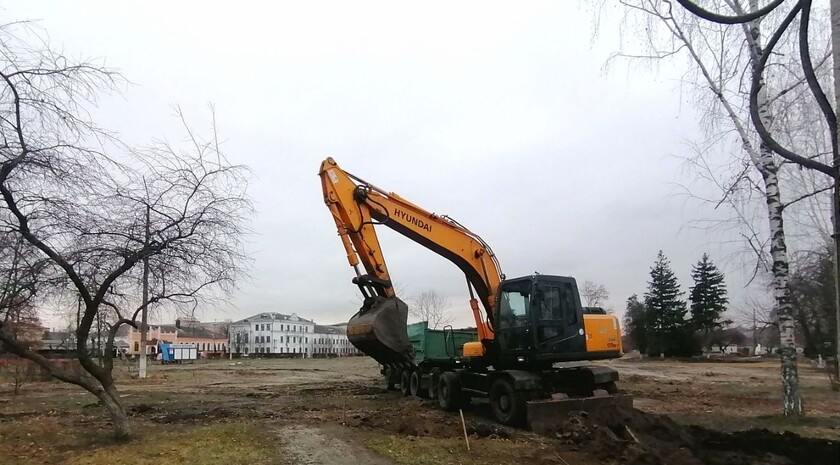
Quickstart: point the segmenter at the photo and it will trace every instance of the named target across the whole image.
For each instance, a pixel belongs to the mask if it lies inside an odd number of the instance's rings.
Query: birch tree
[[[788,111],[793,103],[802,103],[800,88],[811,81],[807,70],[797,73],[789,61],[777,60],[779,72],[765,73],[768,58],[773,48],[780,44],[799,47],[799,40],[773,33],[765,47],[763,42],[762,17],[774,8],[759,6],[757,1],[726,0],[705,2],[705,6],[715,9],[730,8],[742,11],[747,19],[730,26],[717,15],[718,21],[710,22],[694,16],[695,12],[676,7],[669,1],[627,0],[622,2],[644,27],[643,40],[647,54],[624,53],[620,55],[649,59],[687,58],[689,63],[687,78],[694,87],[704,113],[703,126],[709,138],[708,145],[723,144],[735,139],[745,157],[736,156],[730,165],[732,174],[721,179],[701,156],[695,162],[703,175],[717,184],[723,194],[715,205],[727,204],[733,207],[738,222],[747,228],[747,234],[740,233],[756,256],[755,273],[767,268],[772,275],[775,312],[781,337],[781,374],[783,389],[783,412],[792,416],[802,413],[796,362],[795,328],[788,283],[790,263],[784,216],[786,207],[818,195],[822,188],[783,197],[780,183],[785,171],[793,162],[762,136],[762,131],[796,117],[796,112]],[[765,241],[755,221],[743,207],[743,194],[750,196],[758,192],[764,205],[768,236]],[[825,54],[810,71],[826,68],[827,58]],[[792,142],[796,131],[786,131]],[[790,14],[779,21],[790,23]],[[808,125],[800,121],[799,129]],[[766,246],[769,256],[763,255]]]
[[[840,109],[840,40],[840,0],[831,0],[832,47],[834,92],[834,108],[826,90],[829,86],[821,82],[816,73],[812,57],[810,29],[811,24],[812,0],[789,1],[775,0],[760,8],[755,0],[746,8],[736,0],[726,0],[730,10],[723,13],[707,8],[690,0],[676,0],[685,8],[697,16],[714,23],[725,24],[741,24],[745,30],[753,29],[784,3],[788,3],[790,8],[775,28],[763,50],[751,43],[753,50],[753,72],[750,90],[750,116],[762,143],[785,160],[802,168],[821,173],[831,179],[833,184],[833,218],[835,285],[835,324],[840,328],[840,237],[840,154],[838,126],[837,122]],[[821,112],[830,138],[830,150],[827,154],[816,153],[807,149],[786,144],[769,123],[770,103],[766,95],[768,91],[764,76],[772,62],[775,47],[787,33],[798,39],[799,64],[814,106]],[[836,371],[840,375],[840,343],[836,343]],[[798,21],[798,30],[791,25]]]

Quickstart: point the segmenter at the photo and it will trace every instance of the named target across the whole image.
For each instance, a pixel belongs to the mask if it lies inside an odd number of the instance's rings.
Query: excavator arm
[[[356,342],[368,343],[377,327],[371,320],[386,318],[379,315],[364,315],[372,312],[385,313],[397,299],[374,225],[384,225],[451,261],[465,273],[471,298],[470,302],[481,341],[493,340],[493,310],[503,276],[495,256],[490,248],[480,237],[449,217],[432,213],[391,192],[387,192],[341,169],[331,157],[321,163],[319,173],[323,188],[324,200],[334,219],[349,262],[356,272],[353,282],[358,285],[366,300],[366,304],[348,325],[348,337]],[[363,346],[359,348],[378,360],[387,358],[390,363],[396,357],[393,353],[382,355],[367,352]],[[404,328],[383,328],[381,338],[388,338],[387,332],[400,331],[405,332]],[[388,352],[382,347],[373,347],[369,350]],[[397,347],[391,351],[399,352],[405,348]],[[478,300],[484,310],[483,314],[479,309]],[[400,322],[391,322],[390,326],[397,326]],[[385,307],[384,311],[373,307]],[[358,268],[361,263],[364,273]],[[361,320],[354,325],[354,320]]]

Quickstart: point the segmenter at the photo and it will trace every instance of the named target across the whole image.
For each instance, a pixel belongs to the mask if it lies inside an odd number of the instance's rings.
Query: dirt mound
[[[733,433],[722,433],[695,426],[687,427],[678,424],[666,416],[645,413],[636,409],[621,409],[592,415],[582,412],[573,414],[559,426],[554,435],[565,442],[593,452],[602,460],[627,465],[670,465],[675,464],[698,465],[798,465],[840,464],[840,444],[831,441],[806,438],[790,433],[780,434],[765,430],[755,430]]]
[[[383,430],[402,435],[415,436],[449,437],[458,432],[460,427],[459,420],[438,410],[429,408],[420,401],[404,401],[406,402],[395,403],[381,409],[361,409],[348,414],[345,421],[348,426]]]
[[[210,421],[222,421],[243,416],[244,412],[238,409],[234,409],[223,406],[216,406],[208,408],[202,405],[194,405],[184,406],[180,408],[171,408],[171,406],[160,407],[148,404],[142,403],[128,407],[127,411],[130,416],[137,417],[143,417],[151,421],[164,424],[177,423],[202,423]]]

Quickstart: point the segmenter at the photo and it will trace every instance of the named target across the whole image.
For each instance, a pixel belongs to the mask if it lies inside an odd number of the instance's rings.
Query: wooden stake
[[[625,428],[631,437],[636,443],[640,443],[639,439],[636,436],[633,432],[629,427],[630,426],[625,425]]]
[[[459,409],[460,419],[461,419],[464,436],[466,444],[467,450],[470,451],[470,446],[466,428],[462,409]]]

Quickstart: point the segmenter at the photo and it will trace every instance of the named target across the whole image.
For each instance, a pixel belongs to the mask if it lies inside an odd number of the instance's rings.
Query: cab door
[[[498,306],[498,317],[495,327],[496,339],[500,349],[500,356],[502,363],[506,365],[515,360],[517,356],[526,355],[533,346],[533,337],[531,331],[531,322],[530,315],[532,288],[531,280],[519,280],[502,284]]]
[[[575,282],[571,278],[550,277],[539,281],[536,285],[532,303],[535,322],[537,351],[558,360],[566,358],[573,358],[578,354],[585,352],[585,338],[583,328],[582,311]]]

